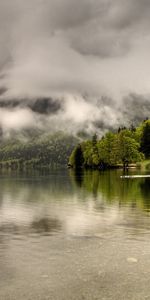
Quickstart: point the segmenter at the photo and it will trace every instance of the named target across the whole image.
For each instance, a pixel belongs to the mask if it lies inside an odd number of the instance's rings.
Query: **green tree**
[[[128,164],[134,162],[141,161],[143,158],[142,152],[141,154],[139,150],[140,146],[140,145],[136,140],[129,136],[128,137],[128,132],[124,131],[121,131],[117,136],[115,141],[116,145],[114,148],[115,150],[115,155],[118,161],[122,163],[124,168],[128,167]]]
[[[115,164],[114,151],[113,152],[114,146],[115,135],[113,133],[109,132],[98,142],[98,146],[99,156],[100,162],[107,166],[111,166]]]
[[[97,135],[96,133],[95,133],[92,138],[92,143],[94,147],[97,143],[97,138],[98,140]]]
[[[99,164],[99,156],[97,142],[97,136],[95,140],[95,138],[90,141],[84,142],[83,146],[83,150],[84,162],[85,167],[93,168],[97,168]]]
[[[150,158],[150,120],[148,120],[144,122],[142,134],[141,139],[141,150],[144,154],[146,158]]]
[[[84,163],[84,160],[82,148],[80,144],[78,144],[73,151],[71,155],[69,160],[69,164],[73,167],[77,169],[80,168],[82,168]]]

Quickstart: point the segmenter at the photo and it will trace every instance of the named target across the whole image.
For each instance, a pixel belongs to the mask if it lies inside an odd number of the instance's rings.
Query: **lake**
[[[88,171],[78,174],[69,170],[46,173],[34,172],[19,173],[9,171],[0,173],[0,300],[11,300],[44,300],[48,299],[57,300],[73,300],[132,299],[139,300],[150,299],[150,287],[149,283],[150,269],[150,177],[130,177],[130,175],[141,175],[140,171],[130,170],[124,179],[122,170],[117,170],[101,172],[95,171]]]

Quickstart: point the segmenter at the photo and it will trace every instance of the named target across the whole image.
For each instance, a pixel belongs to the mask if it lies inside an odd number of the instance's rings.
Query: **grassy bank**
[[[149,170],[150,170],[150,159],[148,160],[148,159],[141,162],[137,163],[137,167],[144,171]]]

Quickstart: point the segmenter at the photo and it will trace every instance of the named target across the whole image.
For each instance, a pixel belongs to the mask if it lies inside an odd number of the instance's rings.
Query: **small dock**
[[[124,175],[119,177],[124,179],[125,178],[132,178],[130,179],[139,178],[150,178],[150,175]]]

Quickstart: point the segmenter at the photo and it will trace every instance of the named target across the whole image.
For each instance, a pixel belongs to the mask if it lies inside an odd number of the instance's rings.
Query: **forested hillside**
[[[67,166],[68,159],[74,147],[77,143],[77,139],[70,135],[66,135],[61,132],[56,134],[41,134],[35,135],[33,134],[25,140],[24,138],[22,139],[16,137],[15,139],[2,139],[0,143],[0,168],[5,167],[14,169],[19,168],[53,168],[58,167]]]
[[[70,157],[69,161],[69,165],[76,168],[84,167],[87,168],[97,168],[102,169],[115,167],[121,165],[125,168],[131,163],[135,163],[150,158],[150,120],[146,120],[141,123],[139,127],[135,128],[133,125],[129,128],[119,128],[117,132],[108,132],[99,140],[96,134],[94,135],[92,140],[88,140],[81,143],[76,146],[73,151]]]
[[[77,168],[83,167],[88,168],[95,168],[102,169],[115,167],[119,165],[126,167],[131,163],[135,163],[150,158],[150,120],[146,120],[137,127],[132,126],[129,128],[120,128],[115,132],[109,131],[99,140],[96,133],[91,139],[85,140],[60,132],[53,134],[48,134],[41,132],[32,130],[21,136],[17,135],[13,138],[0,137],[0,168],[22,169],[27,168],[57,168],[67,166],[69,158],[69,166]]]

